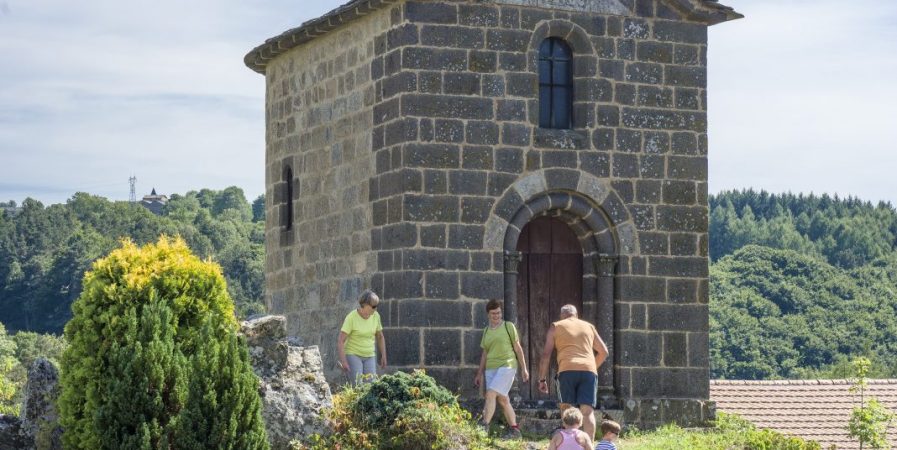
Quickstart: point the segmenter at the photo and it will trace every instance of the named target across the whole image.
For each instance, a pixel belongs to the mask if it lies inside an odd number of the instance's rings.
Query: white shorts
[[[496,392],[502,396],[508,396],[516,375],[517,369],[510,367],[500,367],[496,369],[485,369],[485,385],[487,390],[491,390]]]

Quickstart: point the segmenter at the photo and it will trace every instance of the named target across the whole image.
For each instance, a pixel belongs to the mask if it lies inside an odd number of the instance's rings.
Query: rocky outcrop
[[[286,337],[286,318],[282,316],[264,316],[243,322],[241,332],[245,336],[254,370],[260,380],[260,392],[263,402],[263,416],[273,450],[287,449],[291,440],[304,440],[314,434],[324,434],[329,431],[321,413],[322,408],[332,405],[331,391],[323,375],[321,357],[317,346],[301,347]]]
[[[59,394],[58,371],[47,359],[39,358],[32,365],[28,372],[24,401],[21,417],[5,416],[0,416],[0,450],[16,449],[53,450],[62,449],[61,436],[55,404]]]
[[[25,448],[29,448],[29,446],[21,434],[21,420],[17,417],[0,414],[0,450],[20,450]]]
[[[39,358],[34,362],[29,370],[25,391],[25,398],[22,410],[22,434],[27,441],[33,443],[35,449],[39,450],[62,449],[61,439],[62,431],[58,424],[58,417],[56,407],[56,401],[59,395],[58,371],[52,363],[45,359]]]

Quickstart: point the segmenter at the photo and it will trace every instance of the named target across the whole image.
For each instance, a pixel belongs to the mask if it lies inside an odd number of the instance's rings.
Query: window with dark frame
[[[293,173],[290,166],[285,166],[283,172],[283,202],[281,211],[282,215],[281,220],[284,231],[291,231],[293,224]]]
[[[539,95],[540,107],[539,126],[543,128],[562,129],[570,129],[572,125],[573,93],[572,62],[572,51],[567,43],[563,39],[551,37],[546,39],[541,43],[539,51]]]

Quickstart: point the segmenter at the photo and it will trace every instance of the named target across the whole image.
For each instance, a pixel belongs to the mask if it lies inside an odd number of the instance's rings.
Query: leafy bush
[[[767,429],[758,429],[751,423],[735,415],[719,414],[717,421],[717,429],[724,435],[733,437],[734,448],[749,450],[821,450],[820,443],[813,441],[806,441],[800,438],[786,435]]]
[[[9,356],[0,356],[0,414],[18,416],[20,409],[20,404],[19,400],[20,392],[23,384],[16,375],[17,360]]]
[[[381,449],[476,449],[519,448],[521,444],[516,441],[501,445],[474,426],[469,413],[460,407],[455,397],[422,371],[416,371],[411,374],[400,372],[384,376],[372,383],[348,388],[334,396],[334,406],[325,414],[332,425],[333,433],[327,437],[317,436],[309,443],[294,443],[294,449],[330,450],[335,449],[352,450]]]
[[[628,450],[666,450],[672,448],[680,448],[692,450],[821,450],[821,446],[816,441],[807,441],[768,430],[757,429],[754,425],[737,416],[719,413],[714,427],[701,432],[686,430],[674,425],[669,425],[647,433],[633,432],[626,432],[624,447]]]
[[[26,331],[19,331],[11,337],[16,344],[15,358],[26,368],[30,368],[33,362],[39,358],[45,358],[58,367],[61,356],[66,346],[66,342],[61,336],[57,336],[50,334],[43,334]]]
[[[184,241],[164,238],[141,249],[129,242],[96,262],[84,278],[82,294],[73,305],[74,316],[64,329],[69,345],[62,354],[61,395],[59,401],[60,421],[65,430],[63,440],[67,449],[267,449],[268,445],[261,417],[261,403],[257,393],[258,382],[251,370],[245,345],[236,337],[237,325],[219,266],[193,256]]]
[[[866,391],[868,383],[867,378],[873,363],[867,358],[860,357],[853,361],[852,385],[850,391],[859,396],[859,405],[853,408],[847,427],[849,435],[860,442],[860,448],[867,444],[874,449],[890,448],[887,438],[888,430],[895,419],[895,414],[882,404],[873,396],[867,396]]]
[[[25,382],[25,371],[23,367],[15,357],[17,350],[17,346],[15,340],[8,335],[3,324],[0,322],[0,414],[14,415],[18,415],[19,413],[22,394],[21,390]]]
[[[419,401],[432,403],[438,406],[448,406],[456,403],[455,397],[444,388],[438,385],[432,377],[427,376],[421,372],[415,372],[413,376],[403,371],[380,378],[376,383],[372,383],[356,403],[356,415],[362,417],[374,427],[379,427],[394,423],[408,404]]]

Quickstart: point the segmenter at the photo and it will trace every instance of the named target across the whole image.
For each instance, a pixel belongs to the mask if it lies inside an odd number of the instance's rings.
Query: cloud
[[[0,16],[0,51],[6,62],[0,76],[0,140],[0,198],[19,200],[29,195],[46,202],[61,202],[80,189],[115,199],[128,198],[128,176],[137,175],[140,194],[155,186],[167,194],[206,187],[219,188],[238,184],[251,198],[264,192],[264,78],[243,66],[243,55],[266,39],[311,18],[302,16],[331,8],[330,2],[313,2],[299,10],[295,1],[271,1],[199,0],[187,2],[137,0],[132,2],[109,1],[73,2],[57,0],[4,1],[6,14]]]
[[[141,195],[155,186],[164,193],[239,185],[251,198],[264,191],[264,78],[243,66],[243,55],[265,40],[340,5],[346,1],[260,0],[128,1],[0,0],[0,54],[5,55],[0,85],[0,201],[32,195],[47,203],[63,201],[78,189],[117,199],[128,198],[128,177],[136,174]],[[877,0],[722,0],[748,17],[711,27],[709,53],[710,191],[751,186],[774,191],[812,191],[859,195],[870,200],[894,199],[897,183],[890,173],[897,163],[893,134],[897,88],[892,78],[897,69],[897,2]]]

